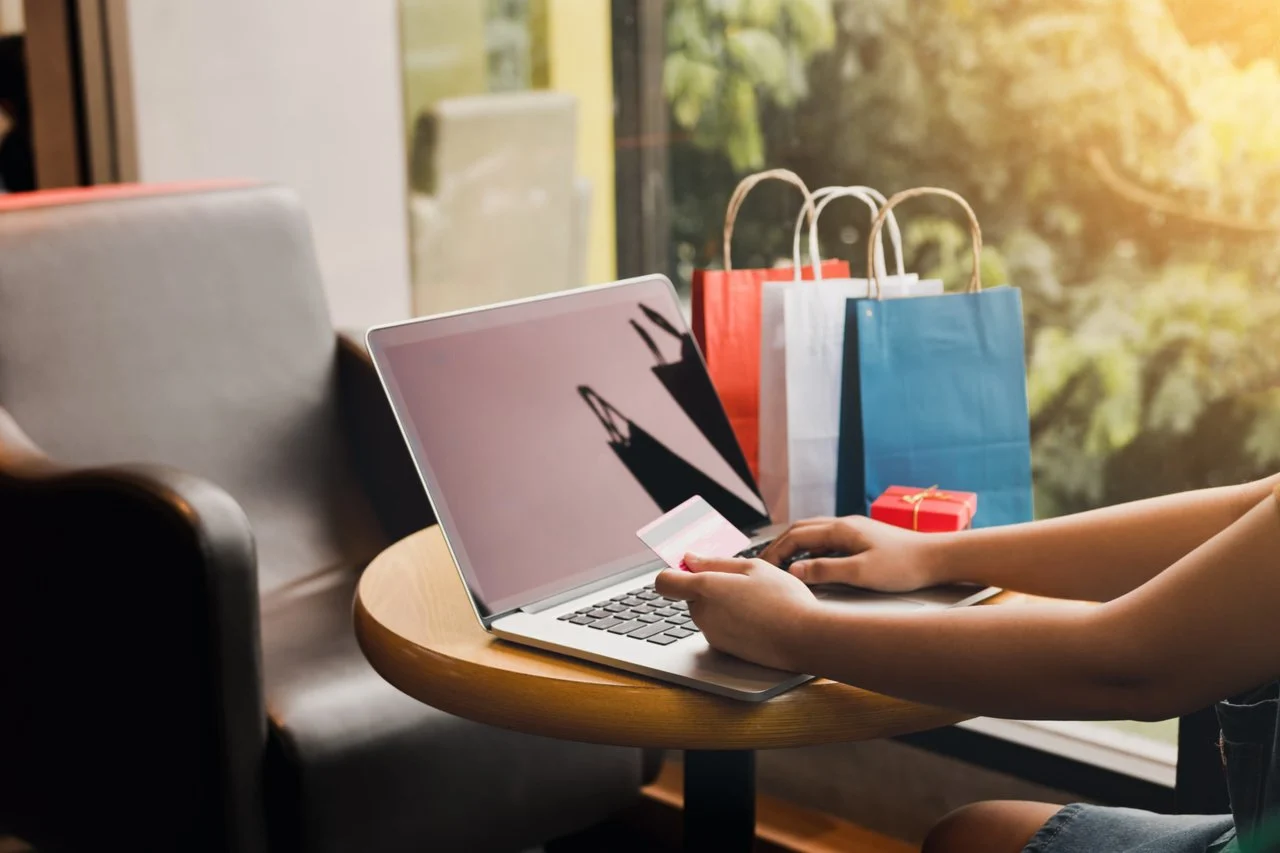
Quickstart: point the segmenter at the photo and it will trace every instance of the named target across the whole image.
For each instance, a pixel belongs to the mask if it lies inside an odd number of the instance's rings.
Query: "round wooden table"
[[[527,733],[577,741],[623,746],[685,750],[685,847],[689,850],[751,849],[754,832],[754,750],[881,738],[952,724],[964,718],[955,712],[909,703],[823,679],[814,680],[761,704],[744,703],[503,641],[487,633],[478,620],[438,527],[432,527],[410,536],[387,549],[368,566],[359,583],[354,604],[355,629],[365,656],[387,681],[423,703],[472,720]]]

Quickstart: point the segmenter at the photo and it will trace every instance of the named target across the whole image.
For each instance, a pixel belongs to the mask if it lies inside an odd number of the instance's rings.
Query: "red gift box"
[[[891,486],[871,504],[870,511],[871,518],[893,525],[923,532],[946,532],[962,530],[969,527],[977,508],[977,493],[939,490],[937,486],[927,488]]]

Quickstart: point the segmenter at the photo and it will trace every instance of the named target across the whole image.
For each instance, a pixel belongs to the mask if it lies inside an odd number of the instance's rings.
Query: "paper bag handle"
[[[848,187],[832,186],[815,190],[812,195],[817,204],[809,229],[809,250],[810,262],[814,267],[814,281],[821,281],[823,277],[821,268],[822,264],[817,235],[817,224],[823,211],[828,204],[839,198],[852,197],[862,200],[868,207],[873,219],[879,214],[879,206],[886,201],[884,195],[874,188],[863,186],[852,186]],[[888,221],[890,240],[895,251],[897,276],[905,276],[901,234],[896,216],[889,214]],[[802,218],[798,216],[793,237],[793,262],[796,268],[796,280],[800,280],[800,238]],[[885,255],[882,243],[877,243],[875,257],[876,268],[885,276]],[[872,276],[869,266],[867,275],[869,280]]]
[[[791,170],[783,169],[773,169],[760,172],[746,177],[738,184],[730,198],[727,206],[723,234],[724,271],[732,271],[731,252],[731,243],[736,219],[748,193],[759,184],[767,180],[781,180],[797,187],[804,194],[804,211],[811,223],[815,210],[811,193],[802,179]]]
[[[579,385],[577,391],[591,409],[608,435],[611,444],[626,446],[628,439],[623,433],[618,421],[629,424],[629,420],[588,385]]]
[[[982,247],[982,235],[977,217],[969,203],[959,194],[947,189],[932,187],[920,187],[902,191],[890,197],[881,209],[873,223],[868,248],[868,270],[873,268],[874,250],[886,220],[895,206],[903,201],[925,195],[938,195],[953,200],[962,206],[968,216],[972,243],[973,265],[971,276],[965,292],[976,293],[982,290],[980,266]],[[873,270],[871,294],[878,299],[883,299],[883,283],[879,270]]]

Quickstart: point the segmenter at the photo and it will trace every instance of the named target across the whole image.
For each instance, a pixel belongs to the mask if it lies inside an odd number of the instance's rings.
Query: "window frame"
[[[1080,757],[1072,757],[1039,745],[1029,745],[1028,730],[982,724],[975,726],[962,723],[954,726],[895,737],[895,741],[1088,800],[1108,805],[1128,807],[1163,813],[1178,812],[1176,788]],[[996,723],[1007,723],[1011,721],[989,721]]]

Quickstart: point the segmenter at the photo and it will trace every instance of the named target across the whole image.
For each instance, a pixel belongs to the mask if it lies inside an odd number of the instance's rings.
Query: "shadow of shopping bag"
[[[763,269],[733,269],[730,251],[735,220],[748,193],[761,182],[772,179],[782,180],[802,190],[805,209],[811,217],[814,208],[808,188],[800,178],[789,170],[777,169],[751,175],[741,181],[728,202],[724,227],[724,270],[694,270],[691,299],[693,333],[701,348],[710,375],[753,475],[758,472],[758,430],[761,286],[764,281],[792,279],[794,273],[790,267]],[[832,261],[823,265],[823,274],[832,278],[849,276],[848,262]],[[813,278],[812,266],[801,270],[802,278]]]
[[[847,301],[836,510],[843,514],[867,514],[871,501],[891,485],[930,486],[975,492],[979,494],[975,528],[1029,521],[1033,518],[1030,448],[1021,292],[1005,287],[983,292],[980,277],[981,232],[975,214],[964,199],[949,190],[919,188],[896,194],[882,208],[870,232],[874,247],[889,211],[903,200],[923,195],[941,195],[961,203],[969,217],[974,253],[974,269],[967,292],[903,300],[865,299]]]
[[[604,428],[607,442],[614,453],[662,512],[668,512],[695,495],[700,495],[736,527],[745,530],[753,529],[767,523],[766,516],[669,448],[622,413],[589,386],[578,386],[578,392]]]
[[[646,327],[634,319],[629,322],[649,349],[657,362],[652,368],[654,375],[725,461],[749,487],[753,484],[752,475],[732,428],[725,416],[719,399],[703,365],[691,333],[680,331],[669,319],[641,302],[639,308],[651,325],[678,341],[680,348],[679,359],[672,361],[667,359]]]

